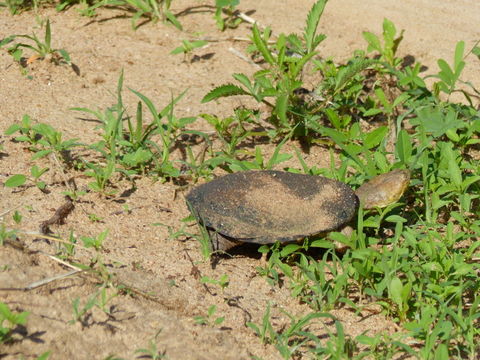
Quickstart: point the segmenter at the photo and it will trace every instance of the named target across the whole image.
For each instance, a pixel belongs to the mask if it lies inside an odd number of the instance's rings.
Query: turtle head
[[[371,209],[377,207],[383,208],[398,201],[408,187],[410,180],[410,174],[409,170],[398,169],[376,176],[358,188],[355,192],[359,199],[364,209]]]

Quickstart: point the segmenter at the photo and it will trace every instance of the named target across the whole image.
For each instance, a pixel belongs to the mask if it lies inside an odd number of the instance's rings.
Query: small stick
[[[261,26],[256,20],[242,12],[241,11],[238,15],[238,17],[242,19],[244,21],[251,24],[255,24],[255,23],[260,26]]]
[[[250,64],[260,70],[262,67],[255,63],[239,51],[232,47],[231,46],[228,50],[236,56]]]
[[[25,290],[31,290],[57,280],[62,279],[83,271],[83,270],[78,269],[80,270],[73,270],[66,273],[48,278],[43,279],[32,283],[25,287]]]
[[[238,15],[238,17],[242,19],[244,21],[251,24],[255,24],[259,27],[263,29],[265,29],[265,26],[264,26],[254,19],[244,13],[240,12]],[[276,36],[272,31],[272,36],[273,36],[277,37]]]
[[[82,269],[65,261],[58,258],[52,255],[46,253],[40,252],[53,260],[58,262],[65,266],[69,267],[73,269],[78,272],[78,271],[82,271]]]
[[[61,243],[62,243],[74,246],[76,248],[78,248],[91,252],[95,251],[91,248],[87,248],[79,244],[70,242],[65,240],[48,235],[43,234],[39,232],[33,231],[26,231],[20,230],[19,233],[26,235],[38,237],[41,237],[42,239],[46,239]]]

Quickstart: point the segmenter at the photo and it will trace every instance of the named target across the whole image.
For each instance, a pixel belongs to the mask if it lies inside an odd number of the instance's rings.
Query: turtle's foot
[[[235,240],[225,236],[213,230],[209,230],[209,234],[213,252],[222,253],[220,252],[228,253],[229,250],[233,248],[239,244],[239,242],[235,241]]]

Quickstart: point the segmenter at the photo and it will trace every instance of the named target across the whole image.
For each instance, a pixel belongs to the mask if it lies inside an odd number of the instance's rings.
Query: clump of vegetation
[[[30,43],[20,42],[16,42],[8,48],[8,51],[16,62],[20,63],[23,67],[39,59],[46,59],[56,64],[65,63],[71,66],[71,61],[69,53],[64,49],[57,49],[52,47],[52,41],[50,21],[48,18],[45,26],[45,33],[43,41],[34,33],[31,35],[12,35],[0,41],[0,48],[12,42],[17,39],[23,39],[30,40]],[[28,58],[24,58],[24,49],[28,49],[34,52]]]
[[[406,209],[396,206],[359,213],[357,229],[349,239],[339,232],[330,235],[350,248],[340,259],[335,253],[329,240],[312,238],[302,244],[262,247],[260,251],[269,253],[269,263],[258,271],[273,285],[287,281],[294,297],[310,305],[314,313],[345,305],[360,310],[364,303],[352,301],[350,294],[357,291],[363,299],[382,305],[386,315],[403,327],[408,335],[423,343],[421,348],[414,348],[398,338],[386,336],[347,338],[339,321],[327,345],[315,343],[315,335],[309,333],[293,334],[283,342],[268,321],[268,310],[262,326],[249,324],[262,341],[274,344],[285,359],[310,353],[320,356],[360,357],[379,352],[386,356],[399,352],[424,358],[474,357],[478,350],[474,340],[480,335],[475,325],[478,321],[479,286],[475,279],[478,266],[472,259],[479,245],[480,223],[475,205],[480,195],[479,160],[467,155],[479,140],[479,115],[473,104],[479,93],[470,83],[460,80],[466,57],[464,41],[458,42],[452,65],[441,58],[432,89],[428,89],[419,62],[405,67],[396,55],[404,33],[398,34],[394,24],[385,18],[382,38],[370,33],[363,33],[368,45],[367,51],[358,51],[346,64],[337,64],[331,59],[318,59],[315,49],[325,37],[315,32],[326,2],[317,0],[308,16],[305,31],[301,36],[279,34],[273,42],[270,28],[262,31],[255,25],[252,32],[253,49],[263,58],[265,67],[250,78],[242,73],[233,75],[238,84],[226,84],[212,90],[202,101],[207,102],[227,96],[249,96],[270,108],[266,118],[271,127],[264,130],[272,137],[297,137],[311,144],[329,145],[337,155],[341,168],[335,169],[333,158],[331,169],[309,168],[298,153],[301,168],[289,170],[334,177],[357,187],[364,179],[389,170],[393,166],[407,167],[413,174],[413,182],[406,199]],[[304,70],[310,62],[323,78],[315,90],[303,89]],[[319,260],[303,252],[310,246],[327,248],[325,256]],[[450,102],[450,95],[457,92],[462,92],[468,105]],[[360,120],[375,123],[366,130]],[[381,235],[384,228],[390,228],[391,236]],[[476,45],[468,54],[478,54],[480,50]],[[287,349],[282,344],[295,345]],[[234,171],[246,168],[229,168]]]
[[[19,325],[25,325],[29,314],[28,312],[19,312],[21,313],[12,312],[8,305],[0,301],[0,343],[6,343],[12,340],[12,333],[15,328]]]

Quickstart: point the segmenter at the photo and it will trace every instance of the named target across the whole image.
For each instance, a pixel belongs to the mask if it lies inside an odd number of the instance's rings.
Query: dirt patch
[[[15,343],[0,348],[0,357],[7,359],[33,358],[49,350],[53,359],[80,359],[103,358],[113,354],[125,358],[142,356],[136,350],[149,347],[151,341],[170,359],[249,359],[254,355],[264,359],[278,359],[278,353],[272,345],[263,346],[245,322],[261,323],[267,304],[271,302],[273,325],[279,330],[290,322],[283,310],[295,315],[308,313],[309,308],[291,297],[289,289],[270,286],[255,270],[259,263],[256,252],[223,260],[213,270],[201,257],[198,243],[190,239],[171,240],[169,231],[182,227],[181,219],[188,215],[183,193],[174,184],[143,178],[137,180],[135,189],[130,189],[128,183],[118,183],[118,194],[110,199],[88,192],[64,220],[65,224],[48,221],[49,229],[67,240],[71,232],[79,236],[95,237],[109,229],[102,257],[108,272],[118,274],[114,279],[104,279],[82,272],[39,287],[29,288],[34,282],[73,271],[66,266],[51,259],[61,245],[37,235],[21,235],[22,244],[0,247],[0,300],[7,303],[13,311],[30,311],[27,327],[18,329]],[[200,99],[214,86],[232,81],[231,74],[240,72],[250,75],[257,69],[229,52],[230,46],[245,52],[246,43],[230,41],[231,36],[246,37],[251,33],[247,24],[226,33],[216,31],[211,10],[197,1],[173,1],[174,11],[182,14],[179,18],[185,29],[184,33],[164,24],[147,24],[133,32],[128,14],[112,10],[101,10],[94,20],[79,16],[74,8],[60,14],[51,9],[41,11],[38,16],[51,19],[53,47],[68,49],[76,69],[37,61],[31,65],[28,76],[23,76],[6,51],[0,51],[0,133],[27,114],[38,121],[50,124],[63,133],[64,139],[77,138],[86,144],[98,141],[97,123],[83,114],[68,110],[73,107],[104,109],[114,103],[117,80],[123,68],[125,75],[125,85],[146,95],[160,108],[185,89],[190,88],[176,109],[178,116],[193,116],[206,112],[222,116],[230,115],[233,108],[250,103],[242,97],[227,99],[217,103],[201,104]],[[435,73],[438,57],[451,62],[456,41],[465,40],[468,47],[480,38],[480,4],[468,0],[424,1],[330,1],[322,18],[321,29],[329,37],[320,47],[322,57],[332,56],[340,62],[350,56],[353,50],[367,47],[360,33],[365,30],[379,34],[384,16],[406,31],[400,50],[400,56],[413,56]],[[19,229],[38,233],[41,224],[52,218],[65,202],[65,173],[52,159],[45,159],[42,165],[51,168],[45,177],[50,193],[43,193],[34,185],[12,190],[0,185],[0,212],[17,209],[24,215]],[[300,32],[312,1],[242,0],[240,7],[243,11],[254,10],[253,17],[276,32]],[[377,311],[359,316],[345,308],[330,312],[340,319],[351,336],[396,330],[395,326]],[[29,174],[32,165],[31,154],[20,144],[1,134],[0,183],[14,174]],[[0,14],[0,35],[40,33],[35,13],[29,12],[13,17],[3,10]],[[185,63],[182,57],[168,54],[185,39],[200,31],[205,36],[219,40],[198,51],[199,61]],[[97,307],[76,322],[72,303],[78,298],[80,308],[101,289],[100,284],[111,284],[103,289],[111,298],[104,312]],[[194,316],[206,316],[210,305],[216,305],[215,317],[226,317],[221,326],[196,324]],[[480,86],[478,60],[467,61],[464,78]],[[307,163],[327,167],[330,157],[317,148],[306,156]],[[199,283],[201,275],[216,279],[228,274],[229,284],[227,288]],[[334,329],[332,321],[317,321],[310,330],[321,337],[326,328]],[[126,89],[123,100],[133,115],[137,98]],[[88,262],[94,255],[91,251],[79,249],[75,255],[79,261]],[[82,174],[71,171],[78,188],[84,189],[88,181]],[[212,131],[204,121],[192,123],[192,129]],[[124,291],[114,297],[117,285],[123,285]],[[296,144],[288,144],[283,151],[292,152]],[[8,213],[5,218],[9,226],[15,226]],[[273,145],[265,149],[273,153]]]

